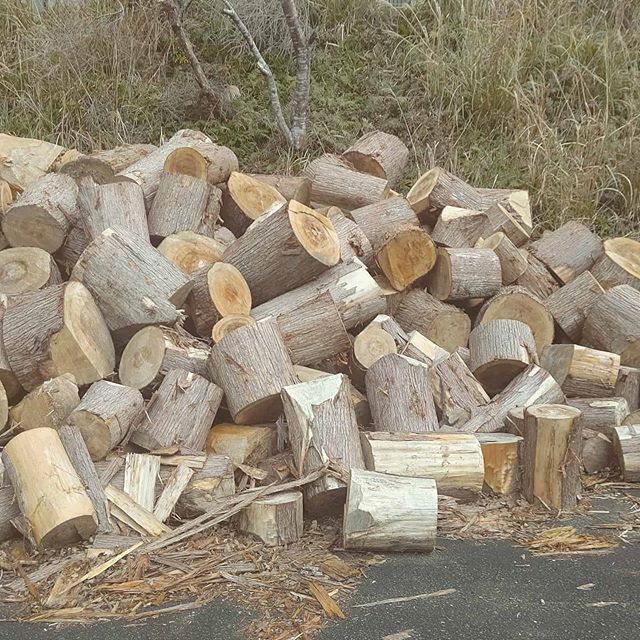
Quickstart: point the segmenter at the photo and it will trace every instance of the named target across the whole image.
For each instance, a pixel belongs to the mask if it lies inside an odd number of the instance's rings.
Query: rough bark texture
[[[401,196],[390,197],[363,207],[352,210],[350,215],[353,220],[364,233],[374,248],[384,242],[386,234],[396,229],[399,225],[408,224],[418,227],[420,222],[406,199]]]
[[[16,500],[14,490],[12,486],[4,486],[0,488],[0,543],[18,536],[18,530],[12,525],[12,521],[20,517],[20,510]]]
[[[268,546],[277,546],[290,544],[299,540],[303,532],[303,494],[298,491],[287,491],[255,500],[239,514],[237,522],[238,528],[242,531],[256,536]]]
[[[487,238],[479,240],[476,245],[478,247],[492,249],[496,254],[500,262],[502,277],[502,284],[509,285],[513,283],[525,273],[529,266],[527,259],[528,255],[526,251],[518,249],[510,239],[502,232],[496,232]]]
[[[338,207],[330,207],[327,212],[327,216],[333,225],[340,242],[341,258],[344,263],[352,258],[357,258],[368,267],[372,267],[374,263],[374,255],[371,243],[362,229],[352,220],[343,214],[343,213]]]
[[[606,290],[615,286],[625,284],[640,290],[640,242],[627,238],[614,238],[604,241],[604,254],[592,269],[593,275]]]
[[[516,495],[520,488],[520,465],[524,441],[522,437],[503,433],[475,434],[481,447],[484,464],[484,483],[493,492],[500,495]]]
[[[530,237],[530,230],[512,210],[502,202],[495,202],[488,207],[484,212],[487,218],[487,222],[482,231],[482,236],[488,237],[495,233],[500,232],[504,233],[516,247],[521,247],[529,241]]]
[[[614,390],[615,397],[622,397],[626,399],[630,413],[640,409],[640,368],[634,368],[621,365]]]
[[[614,442],[616,449],[620,466],[623,472],[623,477],[626,482],[640,482],[640,425],[633,425],[629,426],[621,426],[614,429]]]
[[[595,431],[601,432],[610,437],[613,435],[613,428],[621,425],[623,421],[629,414],[629,408],[625,399],[613,397],[609,398],[567,398],[567,405],[571,406],[581,411],[580,420],[582,427]]]
[[[431,234],[432,239],[439,245],[444,247],[455,248],[474,247],[487,223],[487,217],[483,212],[455,207],[445,207],[438,218]]]
[[[527,258],[528,266],[522,275],[517,278],[515,284],[529,291],[538,297],[539,299],[544,300],[554,292],[560,288],[560,284],[555,279],[541,261],[531,254],[527,254]]]

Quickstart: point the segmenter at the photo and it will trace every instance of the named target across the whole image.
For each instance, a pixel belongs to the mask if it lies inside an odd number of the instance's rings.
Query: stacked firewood
[[[366,134],[340,156],[327,154],[310,162],[299,177],[241,173],[236,155],[198,131],[181,130],[161,146],[132,145],[85,155],[39,141],[0,136],[1,252],[0,441],[3,446],[0,492],[0,539],[20,533],[39,547],[58,547],[89,539],[113,547],[135,535],[147,538],[170,536],[177,521],[206,515],[235,493],[248,493],[233,509],[236,526],[271,545],[294,543],[303,532],[303,517],[343,512],[344,547],[356,549],[431,550],[435,543],[438,493],[470,500],[484,490],[525,499],[553,510],[574,510],[581,494],[581,474],[619,465],[627,481],[640,481],[640,243],[627,238],[602,239],[576,220],[535,238],[527,191],[475,187],[440,167],[429,170],[404,196],[395,191],[408,163],[409,149],[396,137],[379,131]]]

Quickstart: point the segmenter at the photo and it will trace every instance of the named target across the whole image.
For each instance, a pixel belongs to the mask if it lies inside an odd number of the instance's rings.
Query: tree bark
[[[518,249],[508,237],[504,233],[499,231],[486,238],[478,240],[476,247],[491,249],[496,253],[500,262],[502,277],[502,285],[510,285],[517,281],[525,272],[529,268],[529,264],[527,260],[527,253],[523,250]]]
[[[21,247],[7,249],[0,251],[0,293],[10,297],[24,294],[62,283],[62,278],[55,262],[49,253],[36,247]]]
[[[373,266],[374,262],[374,253],[371,243],[362,229],[352,220],[344,215],[342,211],[336,207],[330,207],[326,215],[331,222],[338,236],[340,243],[340,249],[342,262],[346,262],[352,258],[357,258],[369,268]]]
[[[17,529],[13,526],[12,521],[20,517],[20,510],[15,497],[15,493],[12,486],[4,486],[0,488],[0,542],[4,542],[7,540],[17,537],[18,533]]]
[[[560,288],[559,284],[540,260],[531,254],[526,255],[528,264],[527,268],[521,276],[516,279],[515,284],[529,291],[538,297],[539,299],[544,300]],[[524,256],[525,250],[521,250]]]
[[[309,178],[302,176],[292,176],[264,174],[249,174],[249,176],[274,188],[283,196],[286,201],[294,200],[310,207],[311,197],[311,188],[312,184]]]
[[[629,238],[614,238],[604,241],[604,253],[591,270],[593,275],[606,290],[619,285],[626,284],[640,291],[640,243]]]
[[[633,425],[629,426],[622,426],[614,428],[614,441],[619,463],[623,473],[623,478],[625,482],[640,482],[640,425]]]
[[[303,531],[303,494],[298,491],[287,491],[255,500],[239,514],[237,524],[240,531],[254,535],[264,542],[268,547],[286,545],[297,541],[301,538]]]
[[[481,211],[448,206],[443,209],[435,224],[431,236],[435,243],[442,247],[453,248],[462,248],[475,247],[487,222],[487,216]],[[485,245],[478,245],[494,249]]]
[[[524,441],[522,437],[504,433],[475,434],[481,447],[484,464],[484,484],[497,495],[512,495],[517,494],[520,488],[520,466]]]
[[[634,368],[621,365],[614,390],[615,397],[622,397],[626,399],[630,413],[640,409],[640,368]]]
[[[513,211],[502,203],[494,203],[484,210],[487,222],[481,233],[482,237],[488,237],[495,233],[500,232],[504,233],[516,247],[520,247],[526,244],[530,238],[530,229],[523,225],[521,220],[518,216],[514,215]]]
[[[185,273],[190,275],[200,270],[222,261],[222,257],[227,245],[213,238],[187,231],[183,231],[166,237],[157,247],[160,253]]]
[[[350,215],[353,220],[364,233],[374,248],[383,244],[387,235],[402,225],[420,226],[418,218],[405,198],[401,196],[390,197],[353,210]]]
[[[610,437],[613,437],[613,428],[621,425],[623,421],[629,414],[629,407],[625,399],[613,397],[609,398],[590,398],[567,398],[567,405],[571,406],[581,411],[580,421],[583,428],[604,433]]]

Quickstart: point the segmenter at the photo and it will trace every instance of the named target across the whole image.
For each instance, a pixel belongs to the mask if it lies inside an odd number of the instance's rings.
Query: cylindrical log
[[[487,216],[481,211],[472,210],[456,207],[447,206],[441,212],[431,234],[432,239],[440,246],[451,248],[475,247],[487,222]],[[478,245],[479,246],[493,249],[494,247],[486,245]]]
[[[227,246],[213,238],[187,231],[182,231],[167,237],[158,245],[158,251],[186,274],[190,274],[220,261]]]
[[[270,425],[242,425],[226,423],[216,424],[210,431],[205,446],[207,452],[228,456],[232,463],[237,466],[244,465],[257,466],[260,461],[275,454],[277,447],[277,429]]]
[[[476,435],[481,447],[484,464],[484,483],[493,492],[500,495],[512,495],[517,493],[520,487],[520,471],[521,457],[524,441],[522,437],[506,433],[485,433]]]
[[[553,375],[567,397],[609,397],[613,395],[620,367],[620,356],[616,354],[571,344],[548,345],[541,354],[541,366]]]
[[[623,421],[629,414],[629,407],[625,399],[616,397],[606,398],[600,398],[591,397],[587,398],[567,398],[567,405],[571,406],[581,411],[580,421],[583,428],[585,428],[604,433],[610,437],[613,435],[613,428],[621,425]]]
[[[17,296],[61,283],[62,279],[58,267],[50,254],[43,250],[35,247],[18,247],[0,251],[0,293],[9,296]]]
[[[504,389],[519,373],[530,365],[539,363],[534,338],[529,326],[520,321],[514,320],[499,319],[486,322],[476,327],[470,334],[469,338],[470,358],[470,370],[490,395],[495,395]]]
[[[405,348],[410,339],[409,336],[391,316],[384,314],[378,314],[366,327],[376,327],[384,330],[392,336],[396,344],[398,351],[400,351]],[[432,345],[436,349],[440,349],[433,343],[432,343],[423,337],[423,339]]]
[[[524,437],[524,417],[525,407],[517,407],[510,410],[507,415],[504,422],[505,431],[513,435]]]
[[[351,219],[345,216],[343,212],[337,207],[330,207],[327,212],[326,216],[331,222],[338,236],[340,243],[341,258],[344,263],[353,257],[357,258],[368,267],[372,267],[374,263],[374,255],[371,243],[362,229]]]
[[[249,176],[274,188],[283,196],[285,200],[294,200],[303,204],[309,207],[311,200],[311,181],[308,177],[264,174],[249,174]]]
[[[13,404],[24,394],[24,390],[17,377],[11,367],[2,337],[2,324],[8,302],[6,296],[0,296],[0,383],[4,389],[8,401]]]
[[[582,427],[582,467],[586,473],[591,474],[597,473],[614,466],[616,461],[616,456],[613,443],[613,436],[607,435],[601,432]]]
[[[467,300],[475,298],[488,298],[498,293],[502,283],[502,279],[500,262],[497,256],[491,249],[475,248],[454,249],[442,248],[438,250],[437,260],[428,277],[428,291],[439,300]]]
[[[144,401],[140,392],[136,389],[102,380],[92,384],[80,402],[68,417],[68,423],[78,428],[85,442],[92,460],[101,460],[124,440],[133,424],[137,421],[144,408]]]
[[[295,371],[275,318],[269,318],[237,330],[227,335],[214,345],[210,355],[209,366],[213,380],[224,388],[227,404],[234,421],[239,424],[256,424],[262,422],[273,422],[282,413],[282,402],[280,396],[281,389],[296,382]]]
[[[640,424],[635,425],[615,427],[614,434],[614,443],[617,453],[619,463],[623,473],[623,479],[627,482],[640,482]]]
[[[240,531],[254,535],[264,542],[268,546],[275,546],[286,545],[299,540],[303,532],[303,494],[298,491],[287,491],[261,498],[254,501],[239,514],[237,521],[237,525]]]
[[[608,290],[604,295],[600,296],[588,312],[583,329],[583,343],[601,349],[620,354],[621,363],[626,366],[640,367],[640,291],[635,289],[628,285],[619,285]]]
[[[23,295],[18,302],[6,311],[2,325],[2,340],[11,369],[22,386],[29,391],[35,388],[47,379],[66,373],[72,373],[78,385],[84,385],[106,377],[113,371],[115,364],[115,354],[112,340],[107,326],[89,291],[81,283],[72,282]]]
[[[527,228],[519,217],[515,215],[513,211],[502,202],[496,202],[484,210],[487,220],[486,224],[482,231],[482,236],[487,237],[497,232],[502,232],[507,236],[516,247],[521,247],[529,241],[530,237],[530,228]]]
[[[56,254],[56,259],[61,268],[68,274],[70,273],[90,241],[81,222],[73,225],[62,246]]]
[[[634,368],[621,365],[614,390],[615,397],[622,397],[626,399],[630,413],[640,409],[640,368]]]
[[[36,544],[44,548],[65,546],[92,536],[97,531],[97,518],[93,505],[64,448],[56,431],[52,429],[42,428],[27,431],[16,436],[5,447],[2,457],[5,467],[15,491],[20,510],[26,521],[27,527]]]
[[[352,210],[350,215],[353,220],[364,233],[374,248],[383,243],[386,235],[401,225],[412,225],[419,228],[419,220],[406,199],[400,195],[375,202],[366,206]]]
[[[415,432],[436,431],[439,427],[432,391],[428,365],[404,356],[393,353],[378,359],[368,370],[365,377],[367,393],[374,431],[395,432]]]
[[[525,412],[525,436],[523,466],[523,494],[530,503],[538,502],[548,509],[571,511],[576,508],[578,495],[581,491],[580,469],[581,465],[582,428],[580,422],[580,411],[574,408],[561,405],[541,405],[527,408]]]
[[[211,333],[211,337],[214,344],[219,342],[227,335],[241,328],[253,325],[256,321],[252,316],[240,314],[231,314],[220,319],[213,327]]]
[[[363,470],[354,470],[350,476],[348,493],[344,510],[343,533],[343,545],[345,549],[377,550],[384,551],[432,551],[435,546],[437,522],[437,506],[438,494],[435,481],[429,478],[413,478],[392,476]]]
[[[491,235],[485,239],[478,240],[476,247],[491,249],[496,253],[500,262],[502,277],[502,284],[509,285],[515,282],[518,278],[522,276],[529,266],[526,252],[517,248],[509,238],[504,233],[499,231]]]
[[[625,284],[640,290],[640,242],[627,238],[615,238],[604,241],[604,254],[594,266],[591,271],[594,276],[606,290],[615,286]]]
[[[351,356],[350,369],[352,381],[360,390],[364,391],[366,373],[369,368],[383,356],[397,353],[397,346],[392,336],[381,328],[373,326],[374,327],[368,327],[358,334],[353,342]]]
[[[52,173],[30,183],[2,217],[2,232],[12,247],[38,247],[50,253],[57,251],[62,245],[71,228],[73,221],[77,218],[76,203],[78,189],[74,180],[68,176]]]
[[[541,261],[533,255],[528,253],[523,248],[521,251],[526,257],[528,265],[527,269],[516,279],[515,284],[529,291],[535,295],[541,300],[545,299],[560,288],[560,285]]]
[[[225,251],[224,260],[238,269],[246,279],[252,294],[254,305],[258,305],[308,282],[340,261],[340,242],[329,219],[292,200],[288,206],[284,205],[279,209],[262,216],[239,238]]]

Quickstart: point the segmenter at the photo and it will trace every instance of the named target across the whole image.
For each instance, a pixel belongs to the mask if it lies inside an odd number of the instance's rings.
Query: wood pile
[[[310,162],[299,177],[242,173],[235,154],[198,131],[181,130],[162,145],[132,145],[85,155],[39,141],[0,136],[0,184],[3,200],[0,264],[0,442],[2,449],[0,538],[21,535],[37,548],[58,548],[108,535],[134,555],[176,545],[226,521],[270,546],[295,544],[315,517],[342,513],[343,547],[354,550],[431,550],[435,546],[439,495],[475,500],[483,491],[528,501],[554,512],[575,510],[581,496],[581,474],[618,466],[628,482],[640,481],[640,243],[627,238],[602,239],[575,220],[536,237],[527,191],[474,187],[440,166],[426,172],[404,196],[396,191],[410,154],[399,138],[377,131],[354,143],[342,156],[327,154]]]

